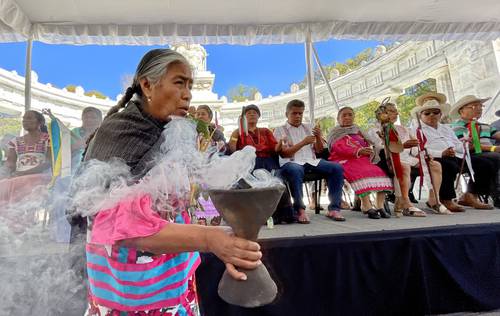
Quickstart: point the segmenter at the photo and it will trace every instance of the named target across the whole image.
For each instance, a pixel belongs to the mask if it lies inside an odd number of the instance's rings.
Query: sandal
[[[330,211],[334,214],[329,216],[330,212],[326,215],[326,217],[332,220],[337,221],[345,221],[346,219],[341,215],[340,211]]]
[[[432,211],[436,214],[441,215],[451,215],[454,213],[444,206],[445,205],[440,204],[430,205],[429,202],[426,202],[426,206]]]
[[[310,220],[309,220],[305,211],[304,209],[301,213],[299,210],[299,216],[297,218],[297,222],[300,224],[310,224]]]
[[[423,211],[414,206],[410,206],[412,207],[404,208],[403,208],[402,212],[404,216],[419,217],[426,217],[426,213]]]

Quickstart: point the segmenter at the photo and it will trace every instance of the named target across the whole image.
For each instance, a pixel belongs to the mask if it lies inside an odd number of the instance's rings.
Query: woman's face
[[[92,132],[96,130],[100,125],[102,123],[102,119],[101,118],[98,114],[93,111],[88,111],[82,114],[82,126],[86,131],[90,131]]]
[[[196,111],[196,119],[198,119],[206,123],[210,123],[211,121],[211,119],[207,110],[202,108],[201,108]]]
[[[437,128],[438,125],[440,121],[442,114],[440,109],[428,109],[421,112],[420,113],[420,119],[426,124],[433,127]]]
[[[152,85],[145,79],[140,79],[141,86],[145,99],[149,97],[151,101],[146,101],[144,109],[155,118],[162,121],[168,121],[170,115],[185,116],[187,115],[191,98],[191,90],[193,83],[192,73],[190,67],[182,63],[178,62],[169,65],[168,70],[164,76],[160,80],[157,84]]]
[[[247,121],[250,124],[257,124],[259,117],[259,116],[258,112],[252,109],[248,110],[247,110],[245,114]]]
[[[340,126],[344,127],[348,127],[352,125],[353,125],[354,119],[354,112],[350,109],[344,109],[339,115],[338,121],[339,121]]]
[[[33,112],[26,112],[23,117],[22,122],[23,129],[29,132],[31,131],[35,131],[40,129],[40,124],[36,116]]]

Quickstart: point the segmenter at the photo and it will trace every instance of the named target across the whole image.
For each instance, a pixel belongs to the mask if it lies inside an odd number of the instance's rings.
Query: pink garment
[[[364,195],[370,192],[389,191],[393,190],[392,180],[387,176],[381,168],[371,162],[369,157],[365,156],[358,157],[357,152],[362,148],[370,145],[365,141],[361,135],[347,135],[337,140],[332,146],[329,160],[337,162],[343,166],[344,170],[344,176],[354,190],[357,195]]]
[[[91,242],[96,244],[113,245],[118,241],[131,238],[144,237],[153,235],[159,232],[168,222],[160,217],[160,215],[152,209],[152,201],[149,193],[141,196],[133,198],[127,198],[119,202],[115,207],[99,211],[94,220],[92,227]]]
[[[47,185],[51,179],[50,175],[46,174],[34,174],[32,175],[28,175],[4,179],[0,181],[0,205],[9,205],[7,204],[18,202],[30,194],[35,187],[42,185]]]

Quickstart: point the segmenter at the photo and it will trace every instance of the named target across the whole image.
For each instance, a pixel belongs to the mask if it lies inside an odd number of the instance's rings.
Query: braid
[[[110,109],[107,113],[105,118],[106,118],[115,113],[116,113],[121,109],[125,107],[127,103],[131,100],[133,96],[137,91],[137,85],[132,85],[126,89],[126,91],[124,95],[115,106],[111,107]]]
[[[135,93],[139,90],[137,84],[133,84],[133,85],[127,88],[123,97],[119,100],[117,104],[109,109],[104,119],[105,120],[106,119],[113,114],[117,113],[120,109],[125,108],[126,104],[130,101]],[[88,149],[90,143],[92,139],[93,139],[99,128],[97,128],[87,139],[85,144],[85,148],[82,157],[83,160]]]

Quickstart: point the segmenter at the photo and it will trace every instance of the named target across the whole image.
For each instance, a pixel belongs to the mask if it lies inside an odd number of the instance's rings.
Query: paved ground
[[[473,224],[500,223],[500,209],[488,210],[478,210],[467,208],[466,212],[462,213],[456,213],[452,215],[436,215],[429,212],[425,218],[409,217],[405,217],[373,220],[368,218],[360,212],[348,211],[342,211],[343,216],[347,219],[345,222],[335,222],[325,216],[325,210],[316,215],[313,211],[307,211],[311,220],[311,224],[306,225],[302,224],[295,224],[275,225],[273,230],[263,226],[258,237],[262,239],[282,238],[302,236],[313,236],[370,232],[379,231],[409,229]],[[424,205],[420,205],[421,209],[425,209]]]

